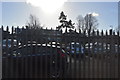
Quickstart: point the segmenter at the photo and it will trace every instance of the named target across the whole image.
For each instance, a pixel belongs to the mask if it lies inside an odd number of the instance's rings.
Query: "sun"
[[[34,6],[40,7],[44,12],[49,13],[53,13],[58,9],[64,4],[64,2],[68,1],[66,0],[27,0],[27,3],[29,3],[33,5]]]

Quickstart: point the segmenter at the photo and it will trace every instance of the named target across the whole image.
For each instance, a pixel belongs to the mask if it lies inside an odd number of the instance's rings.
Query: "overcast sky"
[[[97,18],[99,23],[99,27],[97,28],[102,29],[109,29],[111,24],[113,27],[117,27],[118,23],[118,2],[65,2],[63,6],[55,11],[54,13],[50,14],[46,13],[38,7],[36,7],[30,4],[28,4],[25,2],[3,2],[2,5],[2,24],[6,26],[8,25],[9,26],[24,26],[29,18],[29,15],[32,14],[36,15],[39,19],[41,23],[42,24],[49,28],[53,27],[54,28],[59,25],[58,17],[59,17],[61,11],[64,11],[67,16],[68,16],[68,20],[70,19],[74,22],[76,23],[76,17],[79,15],[81,15],[86,16],[84,15],[91,12],[92,14],[93,12],[97,14],[99,14],[95,17]]]

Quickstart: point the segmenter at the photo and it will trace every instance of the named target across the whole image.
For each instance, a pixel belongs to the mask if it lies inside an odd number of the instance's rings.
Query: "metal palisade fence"
[[[54,78],[118,78],[119,75],[118,72],[118,58],[120,51],[120,45],[119,40],[120,42],[120,36],[119,32],[116,32],[112,30],[101,31],[97,30],[97,31],[93,30],[92,32],[88,31],[89,32],[83,32],[80,30],[78,30],[67,32],[67,30],[63,33],[62,31],[50,29],[36,28],[30,28],[26,27],[21,28],[17,27],[17,28],[14,27],[10,28],[7,26],[6,30],[2,25],[2,78]]]

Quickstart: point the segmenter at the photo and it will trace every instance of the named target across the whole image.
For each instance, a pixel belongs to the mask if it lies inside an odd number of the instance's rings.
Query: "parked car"
[[[81,44],[77,42],[75,43],[76,42],[72,42],[68,44],[67,47],[67,52],[70,56],[70,53],[74,58],[75,54],[77,58],[79,55],[83,56],[83,54],[86,54],[85,48],[84,48],[82,44],[81,46]]]
[[[45,73],[44,73],[47,68],[47,71],[48,77],[53,77],[51,78],[58,77],[63,77],[63,76],[65,73],[68,66],[68,63],[67,54],[65,54],[65,51],[59,47],[55,47],[55,45],[37,44],[38,45],[34,44],[27,44],[29,45],[18,46],[20,47],[10,52],[11,55],[10,55],[7,57],[11,59],[11,58],[16,61],[16,59],[19,63],[19,65],[22,65],[23,64],[22,60],[23,58],[28,59],[27,63],[24,64],[31,65],[32,67],[33,72],[32,73],[28,72],[24,73],[21,73],[21,71],[23,68],[24,67],[19,67],[18,73],[16,73],[16,74],[20,75],[19,73],[24,74],[33,74],[34,77],[34,75],[38,75],[38,77],[40,77],[39,74],[47,74]],[[35,72],[35,65],[38,65],[37,72]],[[30,67],[29,69],[30,65],[28,68],[28,71],[30,71]],[[42,73],[41,72],[41,70],[43,70]],[[15,65],[14,63],[13,65]],[[14,72],[16,72],[15,70]]]
[[[87,43],[85,46],[86,50],[89,52],[89,56],[91,57],[95,56],[93,57],[96,57],[101,54],[104,54],[104,57],[108,56],[111,51],[110,50],[110,44],[99,43],[95,42],[94,44],[92,43]],[[117,51],[116,50],[116,52],[117,52]]]
[[[7,55],[8,54],[9,56],[10,50],[13,44],[13,47],[16,47],[17,43],[17,39],[16,41],[14,38],[12,43],[12,39],[3,39],[2,42],[2,48],[3,56]],[[13,49],[13,48],[12,47],[12,49]]]
[[[7,47],[6,43],[7,45],[8,43],[8,48],[10,48],[12,43],[12,39],[8,39],[7,41],[7,39],[3,39],[2,43],[2,47],[5,48]],[[13,39],[13,46],[16,46],[17,42],[17,40]]]

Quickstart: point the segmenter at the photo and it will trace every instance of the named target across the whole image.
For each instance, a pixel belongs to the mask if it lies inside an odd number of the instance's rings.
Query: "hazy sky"
[[[74,22],[76,23],[76,18],[78,15],[82,15],[85,16],[85,14],[92,12],[92,13],[94,12],[100,15],[95,17],[97,18],[99,23],[99,27],[97,28],[102,29],[107,29],[111,28],[108,26],[113,25],[113,27],[117,27],[118,23],[118,3],[116,2],[65,2],[63,6],[60,8],[54,13],[50,14],[46,13],[38,7],[35,7],[31,5],[24,2],[3,2],[2,5],[2,24],[6,26],[8,25],[9,26],[24,26],[26,23],[28,19],[29,21],[29,15],[32,14],[36,15],[39,19],[41,23],[42,24],[43,24],[47,27],[49,28],[52,27],[54,28],[59,25],[59,21],[58,18],[60,14],[61,10],[62,12],[63,10],[68,17],[68,21],[70,19]]]

